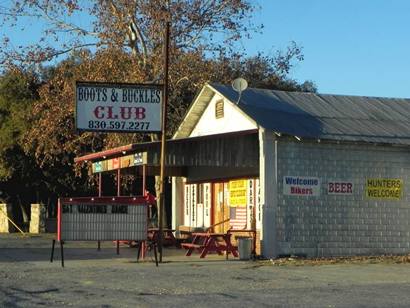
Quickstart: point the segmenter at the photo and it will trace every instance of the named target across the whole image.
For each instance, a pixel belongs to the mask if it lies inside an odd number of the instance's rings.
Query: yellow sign
[[[125,168],[129,167],[133,165],[134,155],[129,155],[121,157],[120,158],[121,163],[121,168]]]
[[[397,200],[401,199],[402,195],[403,181],[402,179],[378,178],[370,178],[372,179],[367,179],[366,184],[366,195],[368,198],[379,199],[392,199]]]
[[[229,182],[229,202],[231,207],[246,207],[247,201],[247,180],[235,180]]]

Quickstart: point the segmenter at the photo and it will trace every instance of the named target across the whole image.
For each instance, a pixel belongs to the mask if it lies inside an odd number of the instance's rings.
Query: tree
[[[30,113],[33,103],[37,98],[37,93],[38,83],[34,74],[13,70],[0,77],[0,198],[19,206],[24,223],[28,221],[27,208],[27,204],[35,200],[36,196],[36,192],[39,192],[39,182],[41,175],[35,167],[35,161],[33,156],[24,152],[21,146],[23,137],[26,131],[30,129],[26,116]],[[33,181],[34,177],[38,180]]]
[[[286,77],[295,61],[301,61],[303,57],[300,47],[293,44],[285,51],[271,57],[260,55],[250,59],[232,52],[235,42],[242,37],[249,35],[261,28],[248,22],[255,7],[249,0],[118,0],[86,1],[72,0],[21,0],[10,2],[10,6],[0,8],[3,24],[13,24],[24,18],[42,21],[45,30],[40,39],[32,45],[13,48],[12,40],[5,35],[0,53],[0,63],[10,65],[46,62],[70,54],[52,70],[48,80],[39,91],[39,99],[34,106],[30,119],[34,124],[25,136],[24,153],[34,153],[36,160],[49,182],[49,189],[57,194],[68,194],[80,182],[69,169],[74,156],[126,143],[140,141],[145,137],[134,134],[96,134],[92,133],[76,134],[73,120],[74,80],[125,82],[160,82],[162,77],[163,30],[165,21],[172,20],[170,86],[169,129],[167,133],[169,137],[178,125],[194,95],[205,82],[213,81],[226,83],[241,75],[252,81],[250,85],[294,89],[299,85]],[[89,15],[85,26],[75,23]],[[86,174],[85,169],[77,168],[77,174]],[[156,135],[151,135],[151,140],[155,140]]]
[[[44,23],[44,30],[38,42],[26,46],[20,45],[16,50],[10,37],[4,36],[3,47],[0,53],[1,62],[6,63],[14,62],[20,63],[49,61],[54,58],[72,51],[91,47],[97,49],[111,47],[124,50],[131,53],[145,70],[147,80],[149,75],[155,76],[162,69],[155,66],[155,61],[162,54],[164,21],[172,19],[172,48],[176,50],[193,51],[201,47],[208,51],[219,51],[227,48],[244,35],[248,35],[256,27],[249,22],[254,6],[248,0],[180,0],[176,1],[168,0],[109,0],[95,1],[65,0],[61,1],[53,0],[14,0],[7,6],[0,7],[0,12],[3,26],[16,26],[21,19]],[[223,35],[222,41],[213,38]]]

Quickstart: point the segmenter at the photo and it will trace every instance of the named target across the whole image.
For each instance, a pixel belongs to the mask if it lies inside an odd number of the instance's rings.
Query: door
[[[213,205],[212,203],[213,209],[213,225],[218,224],[214,228],[214,232],[219,233],[224,233],[228,231],[230,227],[229,225],[229,221],[222,223],[220,223],[228,219],[229,219],[229,208],[228,199],[229,197],[228,182],[224,182],[222,183],[213,183]]]

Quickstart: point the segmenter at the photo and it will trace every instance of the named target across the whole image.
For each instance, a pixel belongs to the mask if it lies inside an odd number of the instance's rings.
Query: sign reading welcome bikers
[[[162,85],[156,85],[128,84],[115,83],[76,82],[76,129],[84,131],[139,132],[161,132],[162,95]]]

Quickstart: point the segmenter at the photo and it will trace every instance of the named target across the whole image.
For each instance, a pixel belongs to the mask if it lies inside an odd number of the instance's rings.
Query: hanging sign
[[[98,173],[103,171],[102,161],[99,161],[92,164],[93,173]]]
[[[379,199],[390,199],[397,200],[401,199],[402,195],[403,181],[402,179],[380,178],[370,178],[372,179],[367,179],[366,184],[366,195],[368,198]]]
[[[191,184],[191,222],[190,226],[192,227],[196,227],[197,213],[197,198],[196,194],[197,190],[197,184]]]
[[[190,194],[191,189],[191,185],[189,184],[185,184],[184,204],[184,225],[189,226],[190,226],[190,222],[191,204],[191,192]]]
[[[255,181],[254,179],[250,179],[248,180],[247,195],[247,204],[248,208],[247,223],[247,228],[251,229],[255,227],[254,226],[253,224],[255,219],[254,215],[255,199]]]
[[[125,84],[82,82],[76,82],[76,129],[84,131],[121,132],[157,132],[161,131],[162,91],[162,85],[157,85]]]
[[[256,229],[259,230],[262,228],[263,211],[262,207],[261,198],[260,185],[260,181],[258,177],[255,181],[255,190],[256,194],[255,198],[256,204],[255,214],[256,218]]]
[[[92,172],[95,173],[114,170],[121,168],[126,168],[134,166],[139,166],[147,163],[147,152],[140,152],[142,153],[137,153],[124,156],[116,158],[95,162],[92,165]]]
[[[315,177],[310,177],[288,176],[284,176],[283,179],[283,191],[284,195],[299,196],[320,196],[320,182],[319,178]]]
[[[211,191],[211,184],[209,183],[205,183],[204,186],[204,227],[210,227],[211,225],[211,196],[212,198]]]

